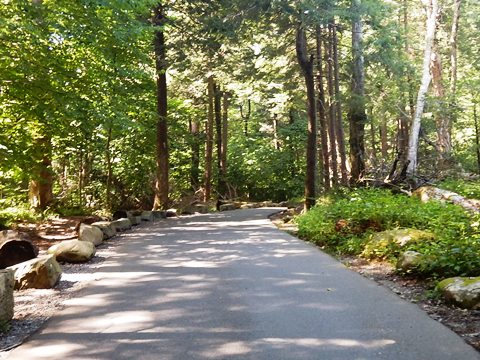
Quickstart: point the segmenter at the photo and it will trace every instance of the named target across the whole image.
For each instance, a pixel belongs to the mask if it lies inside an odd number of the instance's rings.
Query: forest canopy
[[[411,186],[461,173],[479,173],[480,163],[478,120],[480,94],[480,2],[473,0],[352,0],[160,1],[80,0],[2,0],[0,4],[0,208],[7,212],[13,209],[51,210],[64,213],[106,211],[122,208],[166,208],[193,194],[203,201],[230,198],[279,201],[304,197],[307,209],[321,193],[340,186],[354,186],[374,181],[405,182]]]

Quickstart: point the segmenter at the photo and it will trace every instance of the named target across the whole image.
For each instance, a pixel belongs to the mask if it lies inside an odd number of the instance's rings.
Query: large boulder
[[[12,270],[7,269],[5,270],[0,270],[0,325],[3,325],[7,323],[13,318],[14,312],[14,275]]]
[[[112,221],[113,226],[114,226],[117,232],[120,232],[125,231],[131,229],[132,225],[130,220],[127,218],[123,218],[119,219]]]
[[[442,281],[437,285],[437,289],[442,293],[446,300],[451,302],[463,308],[472,309],[480,309],[480,277],[454,277]]]
[[[102,231],[104,240],[108,239],[116,235],[117,231],[115,226],[112,222],[104,221],[100,221],[102,222],[98,222],[92,223],[92,226],[99,228]]]
[[[96,246],[102,244],[103,240],[104,234],[100,228],[91,225],[83,224],[83,222],[80,226],[79,231],[79,240],[83,241],[87,241],[92,243]]]
[[[152,213],[154,217],[155,220],[163,219],[167,218],[167,213],[166,211],[158,210],[153,210]]]
[[[411,271],[417,269],[424,259],[425,257],[424,255],[418,252],[414,251],[404,251],[406,252],[402,253],[398,259],[396,266],[397,270],[401,271],[402,272],[406,272]]]
[[[56,256],[57,261],[64,262],[75,263],[86,262],[90,260],[95,254],[96,250],[94,245],[90,242],[77,240],[66,240],[54,245],[47,250],[48,254],[52,254]]]
[[[177,217],[178,215],[178,210],[173,208],[166,210],[165,216],[168,218],[171,217]]]
[[[397,255],[400,251],[400,249],[410,243],[424,241],[434,241],[434,234],[426,231],[414,229],[394,229],[385,231],[374,233],[367,242],[361,256],[369,258],[378,258],[387,257],[391,255]]]
[[[0,269],[1,269],[35,258],[38,254],[38,250],[29,240],[26,234],[23,234],[13,230],[4,230],[0,232]]]
[[[219,206],[219,211],[227,211],[236,210],[237,208],[236,204],[234,203],[226,203]]]
[[[144,221],[153,221],[154,219],[154,215],[152,211],[143,211],[141,214],[141,220]]]
[[[19,290],[24,289],[36,288],[41,289],[53,288],[59,282],[62,272],[60,266],[56,260],[54,255],[45,255],[10,267],[8,268],[14,271],[15,285],[15,289]]]

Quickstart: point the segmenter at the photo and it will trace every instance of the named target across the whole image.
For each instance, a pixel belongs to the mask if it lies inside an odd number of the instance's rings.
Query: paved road
[[[415,306],[400,299],[389,291],[351,271],[317,249],[274,228],[266,218],[272,209],[252,209],[164,221],[136,230],[121,240],[116,256],[104,262],[95,281],[79,296],[69,301],[68,307],[49,322],[43,330],[9,355],[8,360],[55,359],[152,359],[159,360],[234,359],[251,360],[359,359],[418,360],[431,359],[480,360],[479,354],[448,329],[429,318]]]

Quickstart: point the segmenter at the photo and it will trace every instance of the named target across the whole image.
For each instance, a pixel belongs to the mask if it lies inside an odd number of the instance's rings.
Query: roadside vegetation
[[[422,202],[417,198],[399,194],[395,194],[388,190],[365,188],[360,189],[339,191],[326,195],[319,200],[317,206],[305,214],[298,217],[299,236],[320,246],[330,253],[341,255],[357,255],[365,258],[387,260],[395,264],[401,254],[407,251],[415,251],[424,255],[418,267],[409,271],[423,277],[476,276],[480,267],[479,215],[470,215],[458,206],[437,201]],[[374,234],[383,231],[396,229],[412,229],[425,230],[434,236],[411,241],[402,246],[394,242],[389,243],[372,241]]]

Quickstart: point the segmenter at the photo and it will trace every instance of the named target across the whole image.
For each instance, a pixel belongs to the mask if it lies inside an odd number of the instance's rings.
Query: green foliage
[[[376,246],[368,240],[373,232],[399,228],[412,228],[430,231],[434,234],[436,241],[414,241],[404,246],[402,250],[414,250],[426,255],[426,260],[419,270],[423,274],[461,275],[474,274],[480,266],[480,247],[478,227],[470,216],[457,206],[433,201],[424,204],[417,199],[403,195],[396,195],[387,190],[369,189],[359,189],[342,193],[338,193],[326,196],[320,200],[317,206],[297,219],[300,236],[337,253],[360,254],[364,253],[367,257],[387,258],[393,260],[399,255],[399,248],[395,245],[384,246],[380,243]]]

